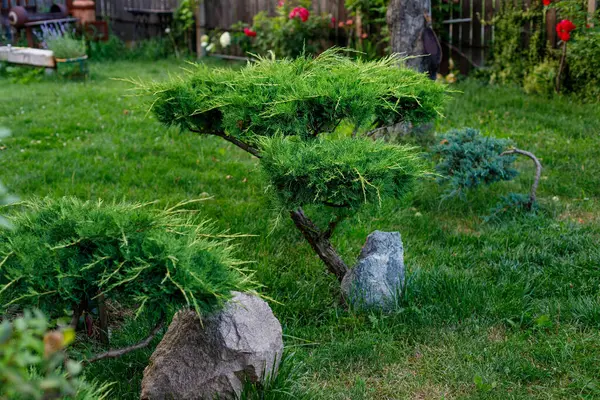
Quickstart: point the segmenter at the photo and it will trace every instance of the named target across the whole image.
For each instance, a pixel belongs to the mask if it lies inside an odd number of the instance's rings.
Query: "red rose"
[[[247,27],[245,27],[244,30],[243,29],[245,35],[249,37],[256,37],[257,34],[256,31],[253,30]]]
[[[561,20],[556,26],[556,31],[558,36],[563,42],[567,42],[570,38],[570,32],[577,28],[576,27],[570,20]]]
[[[551,4],[551,0],[543,0],[543,5],[545,6],[549,6]]]
[[[306,8],[302,7],[296,7],[290,12],[289,17],[291,19],[298,17],[303,21],[301,22],[306,22],[308,19],[310,14],[308,10]]]
[[[336,23],[336,19],[335,17],[331,17],[330,26],[332,28],[334,28]]]

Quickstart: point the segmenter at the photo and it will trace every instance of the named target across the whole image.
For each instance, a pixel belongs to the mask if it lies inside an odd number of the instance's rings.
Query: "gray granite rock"
[[[347,300],[352,306],[362,309],[370,309],[374,308],[387,310],[394,306],[403,289],[405,277],[405,269],[403,255],[403,246],[400,234],[396,232],[373,231],[368,237],[362,249],[356,266],[348,271],[342,280],[342,290]]]
[[[141,400],[176,399],[234,399],[240,394],[245,380],[256,382],[263,380],[265,375],[277,370],[283,350],[282,330],[279,322],[266,302],[256,296],[242,293],[234,292],[234,296],[221,311],[200,321],[195,312],[190,310],[183,310],[176,314],[167,332],[151,357],[150,362],[143,374]]]

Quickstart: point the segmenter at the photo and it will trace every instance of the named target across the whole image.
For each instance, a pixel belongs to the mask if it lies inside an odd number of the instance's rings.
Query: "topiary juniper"
[[[158,85],[141,85],[142,89],[154,97],[151,109],[161,122],[202,134],[219,136],[259,158],[263,173],[280,206],[289,213],[295,224],[331,272],[341,281],[348,269],[329,240],[339,220],[357,211],[362,205],[372,202],[379,203],[386,198],[397,198],[409,191],[413,182],[425,173],[426,168],[414,149],[371,140],[365,135],[353,137],[327,134],[334,132],[341,123],[351,124],[356,132],[364,132],[404,121],[417,122],[429,121],[438,115],[446,96],[446,88],[431,81],[425,75],[397,66],[400,61],[396,56],[373,62],[353,61],[341,55],[340,50],[331,49],[314,58],[302,57],[293,60],[262,58],[240,70],[222,69],[213,70],[199,65],[187,77]],[[307,205],[329,208],[335,216],[327,228],[319,228],[307,217],[302,208]]]

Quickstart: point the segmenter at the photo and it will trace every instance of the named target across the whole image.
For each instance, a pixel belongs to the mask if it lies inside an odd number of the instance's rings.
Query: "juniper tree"
[[[93,308],[99,308],[101,327],[104,331],[102,309],[105,300],[111,299],[135,312],[136,317],[143,313],[157,322],[149,336],[139,343],[91,357],[87,361],[116,357],[148,345],[164,325],[165,317],[178,308],[188,305],[201,314],[213,311],[230,298],[232,290],[243,291],[254,287],[250,277],[233,256],[228,234],[224,237],[213,229],[210,224],[188,217],[177,207],[165,210],[152,209],[141,204],[85,202],[72,198],[62,198],[58,200],[44,199],[20,203],[21,210],[8,214],[11,230],[0,230],[0,307],[5,311],[17,305],[18,309],[37,307],[52,319],[62,317],[67,309],[71,311],[71,324],[75,329],[83,313],[90,314]]]
[[[413,182],[427,170],[414,148],[388,144],[368,138],[368,132],[401,122],[424,122],[435,118],[444,102],[446,89],[423,75],[406,68],[398,68],[399,58],[394,56],[371,62],[353,61],[342,56],[339,50],[331,49],[314,58],[302,57],[292,60],[286,59],[262,58],[240,70],[212,69],[202,65],[195,66],[186,76],[164,83],[148,85],[141,83],[142,89],[153,96],[151,109],[161,123],[177,126],[198,134],[218,136],[257,157],[268,185],[281,207],[289,213],[294,223],[330,271],[341,281],[348,268],[329,240],[339,221],[355,213],[364,203],[380,203],[387,198],[398,198],[411,189]],[[304,208],[309,205],[318,211],[327,208],[334,216],[327,226],[318,227],[305,213]],[[331,134],[342,124],[351,125],[354,135]]]

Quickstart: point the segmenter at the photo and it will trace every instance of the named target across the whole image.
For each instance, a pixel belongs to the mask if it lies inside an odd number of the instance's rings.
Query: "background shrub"
[[[220,239],[208,223],[191,219],[175,212],[154,210],[139,204],[104,204],[100,202],[83,202],[73,198],[63,198],[59,200],[43,199],[22,203],[22,209],[8,217],[15,229],[0,232],[0,304],[4,308],[14,304],[22,307],[37,306],[52,317],[63,316],[66,311],[82,304],[89,307],[99,293],[135,310],[137,315],[145,310],[155,314],[166,313],[174,307],[192,306],[200,313],[210,311],[229,298],[231,290],[246,290],[253,286],[248,276],[237,266],[241,263],[232,257],[230,245]]]
[[[505,180],[511,180],[517,175],[517,171],[511,167],[516,157],[512,155],[500,156],[512,143],[508,140],[482,136],[479,131],[471,128],[466,128],[462,130],[452,130],[441,136],[441,142],[432,148],[431,152],[433,158],[436,162],[436,171],[441,175],[438,180],[441,183],[448,183],[449,187],[446,193],[447,196],[463,194],[466,189],[474,188],[482,184],[488,185],[495,182]]]

